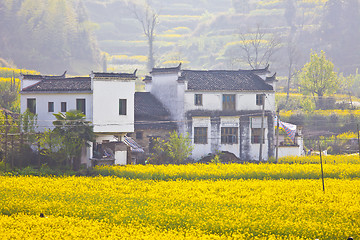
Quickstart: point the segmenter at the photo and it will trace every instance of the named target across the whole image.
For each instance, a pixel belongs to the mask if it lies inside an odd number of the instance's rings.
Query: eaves
[[[82,91],[21,91],[18,93],[23,94],[77,94],[75,93],[84,94],[91,94],[94,92],[91,90],[86,90]]]
[[[242,93],[240,92],[253,93],[251,92],[258,93],[265,93],[263,92],[271,93],[275,93],[275,90],[200,90],[188,89],[184,91],[187,92],[214,92],[218,93],[225,92],[227,93],[232,92]]]

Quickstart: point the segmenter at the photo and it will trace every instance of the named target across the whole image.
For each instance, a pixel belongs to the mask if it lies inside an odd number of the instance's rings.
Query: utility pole
[[[277,121],[276,136],[276,164],[278,161],[278,156],[279,140],[279,124],[280,120],[279,111],[280,111],[278,108],[277,113]]]
[[[11,134],[11,167],[13,171],[15,167],[14,162],[14,134]]]
[[[5,169],[5,173],[7,170],[7,165],[8,149],[8,139],[9,125],[7,112],[5,110],[5,126],[6,124],[5,133],[4,151],[5,151],[4,157]]]
[[[358,143],[359,157],[360,159],[360,136],[359,129],[359,125],[357,122],[357,129]]]
[[[265,94],[263,94],[261,95],[262,101],[262,112],[261,125],[260,140],[259,157],[259,162],[262,161],[262,152],[264,136],[264,124],[265,108]]]
[[[324,177],[323,165],[322,158],[322,151],[320,143],[320,141],[318,142],[320,154],[320,162],[321,166],[322,180],[323,192],[325,192]]]

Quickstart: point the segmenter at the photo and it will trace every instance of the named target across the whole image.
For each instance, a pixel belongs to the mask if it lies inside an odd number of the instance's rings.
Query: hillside
[[[186,68],[201,69],[226,69],[249,68],[248,64],[241,59],[242,52],[239,47],[240,33],[249,34],[259,24],[266,35],[277,37],[281,46],[276,55],[271,59],[272,67],[282,75],[286,75],[286,45],[286,40],[290,35],[295,36],[298,43],[299,50],[302,54],[297,61],[299,66],[306,62],[311,49],[321,49],[320,45],[315,41],[326,1],[293,1],[295,8],[292,13],[292,25],[288,23],[285,13],[288,7],[288,0],[268,1],[251,1],[227,0],[223,1],[207,0],[194,2],[190,1],[170,1],[159,0],[151,2],[151,6],[159,15],[155,39],[155,52],[156,66],[173,66],[181,60]],[[145,68],[148,46],[140,25],[124,1],[118,0],[106,1],[84,0],[90,19],[98,25],[95,31],[100,49],[108,54],[108,66],[111,71],[123,69],[139,68],[146,72]],[[244,10],[244,2],[249,3]]]
[[[148,53],[148,43],[140,23],[135,17],[128,4],[133,2],[139,9],[146,8],[146,3],[157,15],[154,43],[154,52],[155,66],[160,67],[173,66],[183,61],[184,68],[201,69],[227,69],[250,68],[242,49],[243,39],[253,40],[258,27],[263,35],[261,51],[266,53],[266,46],[274,37],[278,43],[276,50],[269,60],[273,70],[278,71],[278,76],[286,76],[289,62],[288,49],[289,42],[296,47],[294,69],[300,69],[307,60],[311,49],[316,51],[324,50],[334,63],[337,70],[346,74],[354,73],[360,65],[360,57],[357,53],[360,49],[360,43],[356,42],[360,34],[360,27],[356,25],[360,18],[358,0],[345,1],[335,0],[274,0],[270,1],[252,0],[207,0],[195,1],[154,0],[150,1],[140,0],[135,1],[117,0],[37,0],[33,1],[27,0],[16,1],[12,0],[0,0],[1,21],[0,56],[2,66],[16,66],[20,68],[32,69],[45,73],[56,74],[66,69],[72,74],[87,74],[92,70],[100,70],[106,57],[107,71],[133,71],[136,67],[141,75],[147,74],[146,64]],[[267,61],[260,64],[266,66]]]
[[[97,70],[100,66],[100,53],[93,35],[91,29],[92,24],[88,21],[85,8],[81,0],[54,0],[50,1],[46,0],[0,0],[0,59],[3,59],[1,66],[23,68],[36,70],[46,74],[57,74],[67,70],[71,74],[87,74],[92,70]]]

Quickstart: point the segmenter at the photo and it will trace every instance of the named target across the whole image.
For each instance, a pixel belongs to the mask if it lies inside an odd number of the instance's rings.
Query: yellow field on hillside
[[[326,192],[322,191],[321,180],[185,180],[168,181],[129,179],[114,177],[0,177],[0,210],[2,214],[0,218],[0,236],[6,239],[42,238],[53,239],[57,238],[72,239],[76,238],[89,239],[101,238],[138,239],[170,238],[177,239],[323,239],[345,239],[349,236],[360,237],[360,179],[325,179]],[[49,218],[40,218],[39,213],[43,213]]]

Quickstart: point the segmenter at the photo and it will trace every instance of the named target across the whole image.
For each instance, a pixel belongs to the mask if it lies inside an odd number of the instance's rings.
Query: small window
[[[207,127],[195,127],[194,130],[194,143],[197,144],[207,144]]]
[[[65,102],[61,102],[61,112],[67,112],[67,103]]]
[[[261,140],[261,128],[252,128],[251,135],[251,143],[254,144],[260,144]],[[265,129],[263,129],[263,143],[265,143]]]
[[[221,143],[224,144],[237,144],[238,142],[238,128],[236,127],[222,127],[221,130]]]
[[[86,114],[85,111],[86,107],[85,103],[85,99],[76,99],[76,109],[81,112],[85,115]]]
[[[143,139],[143,132],[139,131],[141,132],[136,132],[136,139],[140,139],[139,140]]]
[[[31,113],[36,114],[36,99],[34,98],[30,98],[28,99],[27,100],[27,108]]]
[[[125,99],[119,99],[119,115],[126,115],[127,113],[127,109],[125,108],[127,108],[126,104],[127,106],[127,100]]]
[[[202,94],[195,94],[195,105],[200,106],[204,105],[202,103]]]
[[[48,112],[54,112],[54,102],[48,102]]]
[[[235,110],[235,94],[224,94],[223,97],[223,110]]]
[[[264,103],[265,94],[264,96],[264,94],[257,94],[256,97],[256,105],[261,105],[261,107]]]

